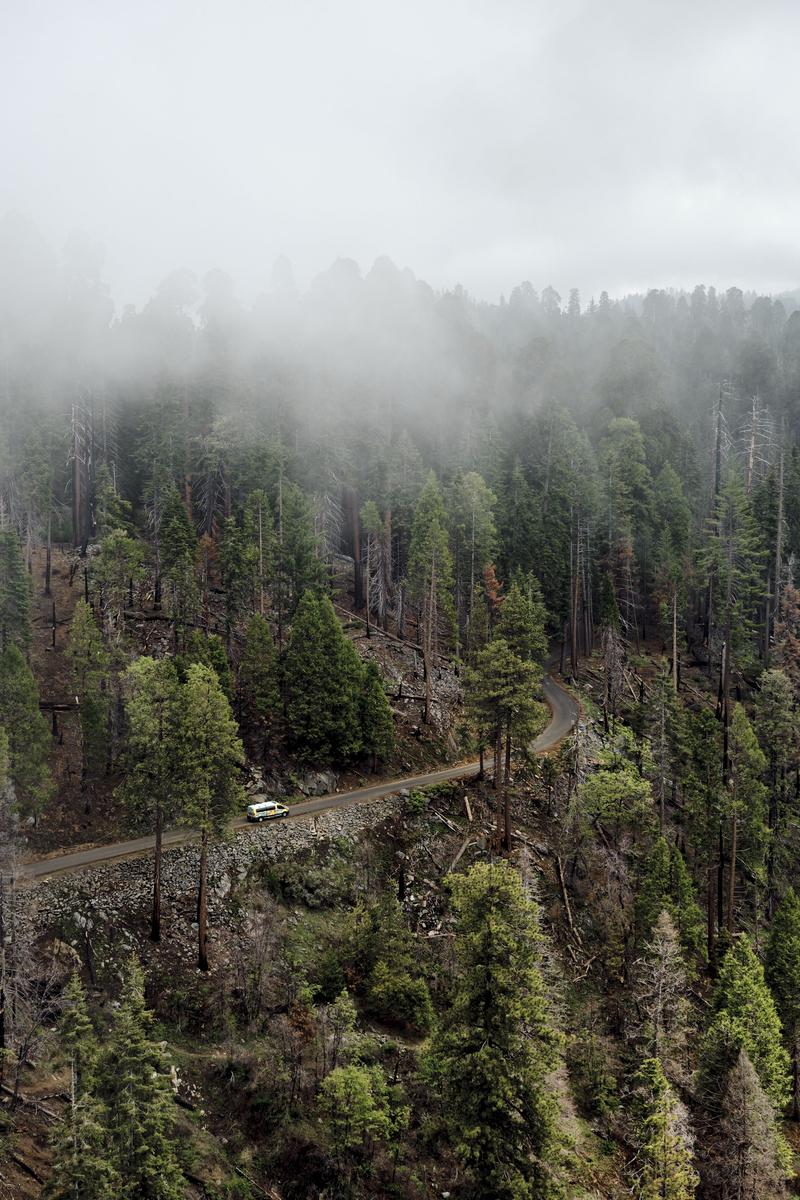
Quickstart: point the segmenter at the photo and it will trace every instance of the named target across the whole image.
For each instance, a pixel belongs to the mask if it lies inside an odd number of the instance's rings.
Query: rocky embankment
[[[144,928],[152,897],[152,854],[62,876],[44,879],[18,893],[19,917],[35,938],[54,934],[76,946],[114,937],[133,941],[138,927]],[[380,829],[381,824],[396,816],[406,797],[402,794],[379,802],[299,817],[289,822],[277,820],[241,830],[229,840],[215,843],[209,848],[209,917],[213,941],[237,922],[229,902],[232,894],[252,871],[266,864],[300,855],[317,845],[340,839],[355,843]],[[162,902],[165,926],[172,927],[171,915],[179,917],[174,926],[181,931],[178,946],[185,946],[188,955],[193,952],[192,925],[184,920],[196,894],[200,852],[198,844],[164,850],[162,865]]]

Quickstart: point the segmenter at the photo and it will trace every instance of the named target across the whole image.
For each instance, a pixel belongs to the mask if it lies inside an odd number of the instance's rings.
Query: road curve
[[[400,791],[473,776],[478,773],[479,763],[472,762],[419,775],[372,784],[347,792],[330,794],[291,805],[289,819],[382,799]],[[122,842],[81,849],[19,864],[20,876],[31,882],[147,854],[154,846],[153,835]],[[543,696],[551,712],[551,721],[531,745],[534,753],[544,753],[556,747],[573,729],[579,714],[578,702],[549,675],[545,675],[543,681]],[[197,839],[197,831],[181,828],[164,832],[162,846],[166,849],[190,843]],[[232,823],[233,829],[241,829],[248,824],[245,817],[237,817]]]

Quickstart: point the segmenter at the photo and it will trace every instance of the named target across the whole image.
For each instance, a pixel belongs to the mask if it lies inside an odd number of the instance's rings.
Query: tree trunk
[[[735,810],[731,818],[731,845],[729,875],[728,906],[727,917],[727,928],[729,933],[733,933],[733,924],[735,897],[735,889],[737,858],[737,845],[738,823]]]
[[[162,863],[163,815],[162,807],[159,803],[156,808],[154,860],[153,890],[150,939],[154,942],[159,942],[161,937],[161,897]]]
[[[725,860],[722,823],[720,820],[718,832],[717,888],[717,927],[721,930],[724,925],[724,872]]]
[[[263,515],[261,502],[258,503],[258,544],[259,566],[259,612],[262,617],[264,614],[264,569],[263,546]]]
[[[673,582],[672,609],[672,678],[674,691],[677,695],[679,688],[678,661],[677,616],[677,584]]]
[[[511,810],[510,803],[510,776],[511,754],[511,735],[509,729],[506,733],[505,758],[505,766],[503,788],[504,836],[503,849],[506,854],[510,853],[512,845]]]
[[[201,835],[201,848],[197,911],[198,931],[198,968],[202,971],[207,971],[209,967],[207,951],[207,876],[208,854],[208,830],[204,828]]]
[[[371,636],[370,614],[371,600],[371,566],[373,535],[368,532],[367,537],[365,571],[365,611],[366,635],[369,640]]]
[[[499,854],[502,850],[504,840],[505,824],[504,801],[501,766],[502,744],[502,732],[498,726],[495,738],[494,779],[494,786],[496,793],[496,819],[495,848]]]
[[[707,928],[707,951],[709,964],[713,972],[714,968],[716,937],[716,930],[714,912],[714,874],[711,860],[707,868],[706,906]]]
[[[45,576],[45,583],[44,594],[47,598],[51,596],[51,581],[52,559],[52,512],[48,512],[47,531],[46,553]]]

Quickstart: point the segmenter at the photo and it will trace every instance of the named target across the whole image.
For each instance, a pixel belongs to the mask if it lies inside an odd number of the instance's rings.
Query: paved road
[[[424,774],[376,783],[347,792],[330,794],[291,805],[289,819],[376,800],[395,794],[400,790],[425,786],[475,775],[479,769],[477,761]],[[82,849],[20,864],[21,874],[30,881],[51,877],[146,854],[154,848],[154,837],[148,836],[119,843]],[[543,694],[553,716],[546,728],[534,741],[532,748],[535,753],[543,753],[553,748],[570,733],[578,717],[578,703],[547,674],[543,681]],[[163,845],[165,849],[193,842],[199,835],[191,829],[177,829],[164,832]],[[247,826],[246,817],[238,817],[232,823],[234,830]]]

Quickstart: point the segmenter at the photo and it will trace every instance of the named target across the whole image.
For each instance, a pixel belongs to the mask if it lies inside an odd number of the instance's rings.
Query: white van
[[[288,815],[288,807],[274,801],[263,801],[248,805],[246,812],[247,820],[254,822],[271,819]]]

